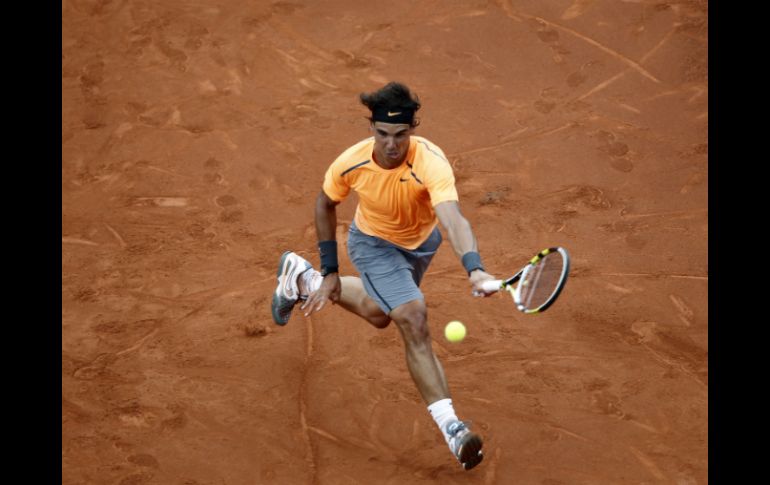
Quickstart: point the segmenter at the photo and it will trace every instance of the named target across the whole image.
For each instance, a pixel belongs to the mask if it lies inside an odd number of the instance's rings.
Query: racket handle
[[[482,282],[481,286],[484,291],[489,292],[499,291],[503,282],[502,280],[489,280]]]

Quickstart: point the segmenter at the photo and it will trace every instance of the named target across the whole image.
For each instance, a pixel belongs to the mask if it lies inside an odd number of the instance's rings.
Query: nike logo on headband
[[[388,111],[387,114],[389,117],[396,116],[402,113],[400,112],[392,112]]]

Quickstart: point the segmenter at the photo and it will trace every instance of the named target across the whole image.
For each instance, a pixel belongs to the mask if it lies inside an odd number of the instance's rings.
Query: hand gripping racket
[[[510,292],[517,309],[526,314],[531,314],[545,311],[557,298],[566,282],[570,266],[570,259],[567,251],[559,246],[545,249],[532,258],[529,263],[510,278],[503,280],[490,280],[482,283],[483,289],[487,292],[505,290]],[[518,281],[518,286],[513,287]]]

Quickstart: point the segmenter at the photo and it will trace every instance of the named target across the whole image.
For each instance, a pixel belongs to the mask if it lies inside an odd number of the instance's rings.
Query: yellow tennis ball
[[[466,328],[462,322],[458,321],[451,321],[446,325],[445,330],[445,336],[448,341],[453,342],[460,342],[465,338],[466,334]]]

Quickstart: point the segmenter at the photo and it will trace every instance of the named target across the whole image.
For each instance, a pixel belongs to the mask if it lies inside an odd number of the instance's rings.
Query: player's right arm
[[[329,198],[323,190],[321,190],[316,200],[315,209],[315,223],[318,241],[334,241],[336,244],[336,206],[340,203]],[[308,316],[324,307],[327,301],[338,302],[341,291],[341,285],[338,272],[334,271],[325,275],[319,290],[309,295],[305,303],[301,306],[301,310],[305,311],[305,316]]]
[[[336,232],[337,221],[336,206],[348,196],[351,188],[348,179],[345,175],[363,164],[359,159],[352,156],[361,144],[361,142],[345,151],[329,166],[324,176],[322,187],[316,199],[314,212],[319,251],[321,255],[321,271],[324,276],[321,286],[316,292],[310,294],[301,308],[307,316],[322,309],[327,301],[338,302],[341,292],[341,284],[338,272]]]

